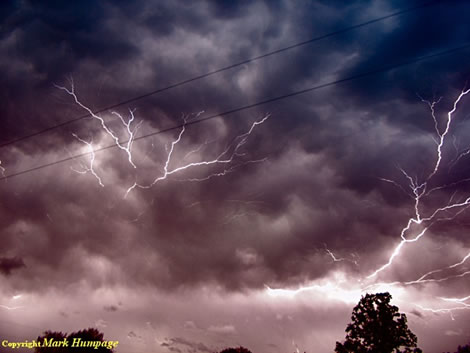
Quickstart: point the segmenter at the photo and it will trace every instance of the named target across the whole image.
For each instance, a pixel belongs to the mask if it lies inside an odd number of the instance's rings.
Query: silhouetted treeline
[[[470,353],[470,343],[464,346],[458,346],[457,351],[453,353]],[[451,353],[449,352],[442,352],[445,353]]]
[[[392,297],[389,293],[377,293],[375,294],[366,294],[354,308],[351,317],[352,321],[345,330],[347,334],[344,343],[336,342],[335,353],[422,353],[421,349],[417,347],[417,338],[407,326],[407,316],[399,311],[398,307],[390,304]],[[60,332],[46,331],[43,336],[38,337],[37,341],[43,344],[39,347],[35,347],[35,353],[67,353],[71,352],[90,353],[114,353],[114,348],[118,345],[119,341],[104,341],[104,334],[93,328],[89,328],[68,334]],[[239,347],[224,348],[220,353],[253,353],[248,349],[240,345]],[[458,346],[456,353],[470,353],[470,343],[464,346]]]
[[[347,335],[344,343],[336,342],[335,353],[401,353],[422,353],[421,349],[417,348],[417,338],[407,326],[407,318],[405,314],[399,313],[398,307],[390,304],[392,297],[387,291],[386,293],[366,294],[354,309],[351,317],[352,323],[347,326],[346,331]]]
[[[241,347],[233,348],[227,348],[223,349],[220,353],[252,353],[251,351],[244,347],[240,346]]]

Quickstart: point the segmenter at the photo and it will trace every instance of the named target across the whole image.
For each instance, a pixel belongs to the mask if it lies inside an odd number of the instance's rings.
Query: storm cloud
[[[410,7],[407,1],[358,1],[343,6],[326,1],[297,2],[281,1],[210,1],[198,3],[178,1],[87,1],[75,2],[4,1],[0,6],[0,46],[1,170],[5,177],[0,182],[0,271],[4,285],[0,296],[8,307],[37,308],[19,316],[34,323],[9,334],[69,325],[72,319],[83,325],[100,322],[105,332],[117,335],[138,351],[204,352],[230,344],[254,343],[259,352],[293,349],[293,339],[305,351],[331,352],[335,340],[341,340],[353,303],[343,290],[368,283],[365,278],[389,260],[410,217],[416,217],[415,198],[410,183],[428,182],[431,192],[420,204],[422,215],[430,215],[440,207],[468,199],[469,97],[462,97],[443,148],[440,169],[428,180],[437,160],[436,146],[452,106],[469,79],[468,48],[228,114],[222,113],[259,102],[469,44],[468,3],[464,1],[441,2],[316,41],[142,98],[134,98],[260,55]],[[438,336],[439,325],[447,325],[448,310],[438,315],[422,308],[449,308],[437,298],[464,298],[470,293],[464,275],[467,263],[429,275],[428,280],[454,276],[451,280],[426,284],[402,284],[461,261],[470,252],[467,232],[470,219],[464,208],[442,212],[419,242],[407,243],[400,257],[375,279],[381,282],[403,282],[395,288],[387,287],[412,315],[421,346],[431,353],[450,349],[464,343],[470,328],[445,327]],[[99,115],[122,142],[130,136],[113,110],[125,118],[135,115],[136,137],[154,134],[133,142],[132,153],[134,168],[123,148],[107,148],[116,142],[61,87],[72,88],[81,102],[94,111],[106,109]],[[313,287],[311,302],[301,294],[297,301],[265,304],[266,288],[293,289]],[[150,187],[127,190],[135,184],[148,186],[166,171],[219,158],[231,162],[203,164],[182,169]],[[228,313],[206,299],[212,293],[240,311]],[[188,315],[175,310],[192,294],[202,307],[186,307]],[[322,336],[298,328],[307,324],[325,333],[329,343],[320,343]],[[90,146],[96,149],[94,169],[102,184],[90,171]],[[47,321],[40,306],[46,305],[57,315]],[[208,117],[212,119],[187,126],[180,136],[182,123]],[[469,314],[460,308],[453,313],[462,324]],[[244,325],[245,318],[259,335],[259,343]],[[426,332],[423,321],[428,315],[436,320]],[[282,341],[270,339],[271,333],[285,331]],[[147,311],[130,303],[141,301],[151,307]],[[421,224],[415,224],[408,236],[419,234]],[[429,102],[437,101],[434,122]],[[215,319],[209,322],[204,311],[213,313]],[[331,309],[330,317],[316,302]],[[251,297],[260,306],[252,308]],[[160,308],[158,302],[172,302]]]

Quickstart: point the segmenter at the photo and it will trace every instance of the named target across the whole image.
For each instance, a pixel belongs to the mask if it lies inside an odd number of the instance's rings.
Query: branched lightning
[[[212,178],[217,177],[224,176],[234,171],[242,166],[249,164],[255,163],[259,163],[267,161],[267,158],[264,158],[256,160],[245,161],[236,165],[230,166],[221,171],[222,172],[213,173],[201,178],[192,178],[182,179],[179,181],[199,182],[208,180]]]
[[[452,298],[438,297],[439,300],[456,304],[459,304],[459,306],[455,306],[447,308],[436,308],[438,309],[433,308],[425,307],[418,304],[414,304],[423,311],[428,311],[434,313],[448,313],[451,317],[452,320],[455,320],[453,313],[454,311],[465,310],[469,310],[470,308],[470,304],[466,303],[470,298],[470,296],[466,296],[468,297],[460,298]]]
[[[456,268],[462,265],[466,262],[466,260],[470,258],[470,253],[468,253],[461,261],[449,266],[442,268],[430,271],[421,276],[418,280],[414,281],[406,282],[406,284],[424,283],[422,282],[425,281],[436,281],[438,280],[428,279],[428,277],[434,274],[442,272],[448,270]],[[467,274],[470,273],[470,271],[467,271],[460,274],[461,275],[457,275],[441,278],[440,281],[452,278],[455,278],[455,276],[462,276]]]
[[[199,145],[196,149],[192,150],[187,153],[186,154],[182,159],[183,160],[185,160],[190,156],[198,152],[200,152],[203,148],[212,143],[216,141],[215,138],[214,140],[209,140],[211,141],[206,140],[204,143]]]
[[[453,315],[453,311],[457,310],[461,310],[464,308],[460,307],[444,308],[435,309],[427,307],[417,304],[415,304],[419,309],[423,311],[427,311],[431,312],[435,314],[442,313],[447,313],[451,315],[452,320],[456,320],[455,319]]]
[[[470,89],[463,89],[457,98],[454,102],[453,107],[447,114],[446,126],[443,132],[440,133],[436,123],[436,130],[439,137],[439,141],[437,149],[437,153],[438,157],[433,171],[428,177],[427,180],[433,177],[437,172],[439,168],[440,164],[442,160],[442,148],[445,142],[445,138],[449,132],[452,121],[453,116],[457,109],[457,107],[462,98],[470,92]],[[434,110],[434,104],[431,104],[431,108],[433,117],[435,121],[437,121],[435,117]]]
[[[170,176],[191,168],[215,165],[224,165],[223,170],[198,178],[190,178],[179,181],[204,181],[216,177],[225,175],[244,165],[266,161],[266,158],[246,161],[239,161],[246,154],[241,152],[242,148],[246,143],[249,137],[257,126],[264,123],[271,115],[267,114],[260,120],[254,122],[246,133],[238,136],[214,159],[187,163],[174,168],[170,167],[175,164],[174,159],[175,149],[182,139],[190,119],[188,116],[183,118],[183,125],[176,139],[169,146],[166,146],[166,158],[161,175],[157,177],[149,184],[143,184],[136,181],[133,185],[129,187],[125,193],[124,198],[126,198],[131,191],[137,188],[145,189],[149,189],[159,182],[165,180]],[[129,110],[129,116],[126,120],[119,112],[112,111],[111,114],[118,118],[124,128],[127,139],[123,143],[118,136],[106,123],[102,117],[96,114],[88,107],[81,102],[76,94],[73,79],[69,79],[70,88],[62,86],[54,85],[59,89],[64,91],[72,97],[77,105],[86,111],[91,117],[99,122],[105,133],[113,139],[116,146],[125,152],[129,163],[133,168],[138,169],[132,158],[132,147],[136,137],[136,133],[142,123],[142,121],[132,127],[135,120],[134,110]],[[84,174],[89,172],[96,178],[101,186],[104,186],[103,181],[94,169],[95,153],[91,142],[86,141],[75,134],[72,135],[77,139],[88,146],[91,157],[91,161],[89,166],[82,166],[83,170],[79,171],[74,169],[73,170],[78,173]],[[198,152],[214,140],[206,141],[203,144],[188,152],[180,161],[180,163],[192,155]],[[194,114],[197,119],[204,111]]]
[[[326,253],[332,258],[333,262],[344,262],[342,261],[350,262],[356,265],[357,266],[359,265],[357,260],[354,259],[355,255],[354,252],[352,255],[353,259],[351,259],[340,257],[336,257],[336,256],[331,250],[327,248],[326,244],[324,244]]]
[[[112,111],[111,113],[119,118],[126,129],[128,136],[127,144],[124,148],[120,144],[118,138],[113,137],[115,140],[117,146],[126,151],[128,158],[129,163],[135,168],[137,168],[135,164],[133,163],[132,158],[131,151],[135,136],[136,133],[142,124],[142,120],[135,126],[132,131],[131,126],[132,122],[135,120],[134,111],[136,110],[129,110],[129,118],[127,122],[125,120],[118,112]]]
[[[98,120],[104,130],[114,141],[117,147],[122,150],[125,151],[128,157],[128,160],[132,167],[137,168],[132,159],[132,155],[131,151],[132,147],[135,137],[135,135],[140,126],[142,122],[139,122],[136,126],[132,128],[131,126],[135,119],[134,114],[134,110],[129,110],[129,118],[127,121],[118,113],[113,111],[111,114],[119,118],[125,128],[127,135],[127,141],[123,145],[120,141],[120,139],[113,130],[110,129],[102,117],[94,113],[90,108],[86,106],[79,100],[75,90],[73,79],[69,79],[70,84],[70,88],[65,87],[57,85],[54,86],[72,96],[76,104],[86,111],[93,119]]]
[[[432,171],[423,182],[418,182],[416,178],[411,177],[407,172],[400,168],[405,177],[408,181],[414,201],[414,211],[415,215],[408,220],[407,224],[402,230],[400,235],[401,239],[400,243],[396,246],[389,258],[388,262],[380,267],[367,277],[369,279],[376,276],[391,265],[396,257],[399,256],[401,250],[406,243],[410,243],[418,241],[427,231],[433,224],[440,221],[453,219],[470,205],[470,196],[462,202],[450,203],[445,206],[435,209],[430,216],[425,217],[421,214],[420,209],[423,197],[429,194],[428,189],[428,183],[434,175],[438,172],[442,162],[442,150],[450,130],[454,115],[458,105],[462,98],[470,92],[470,89],[463,89],[453,104],[452,110],[448,111],[444,130],[441,132],[435,112],[435,106],[440,100],[434,102],[430,102],[422,99],[430,108],[436,132],[438,136],[436,153],[437,155],[436,161]],[[422,227],[422,230],[410,238],[406,237],[413,225]],[[457,211],[453,216],[441,218],[439,216],[448,211],[453,211]],[[390,180],[384,179],[386,181],[391,182]],[[432,191],[436,190],[435,187]]]
[[[469,304],[467,304],[464,302],[470,300],[470,296],[466,296],[468,297],[460,298],[453,298],[439,297],[439,299],[441,299],[445,301],[452,302],[460,303],[465,306],[469,306]]]
[[[172,175],[194,167],[217,165],[223,165],[228,166],[221,172],[213,173],[203,178],[185,179],[192,181],[202,181],[207,180],[213,177],[222,176],[232,171],[237,167],[231,165],[238,157],[242,157],[244,154],[240,152],[241,149],[257,125],[264,123],[270,116],[269,113],[260,120],[253,123],[247,133],[245,133],[236,137],[232,143],[230,144],[214,159],[188,163],[177,167],[169,168],[173,161],[173,155],[176,147],[181,141],[186,130],[187,118],[184,119],[184,123],[177,137],[170,145],[163,168],[163,173],[148,184],[140,184],[136,182],[125,192],[125,198],[134,188],[148,189]],[[265,159],[260,160],[244,162],[244,164],[264,161]]]
[[[317,283],[306,286],[302,286],[297,289],[290,289],[272,288],[266,285],[265,286],[266,290],[269,295],[274,297],[278,296],[282,296],[293,297],[301,293],[306,292],[315,291],[329,298],[336,299],[342,301],[346,303],[352,303],[356,302],[360,297],[361,292],[360,288],[345,288],[339,285],[341,281],[334,283],[335,282]]]
[[[363,288],[363,291],[376,287],[385,285],[389,286],[402,285],[402,286],[423,284],[428,283],[435,282],[437,283],[447,281],[452,279],[466,277],[464,276],[470,275],[470,271],[464,271],[460,273],[436,278],[430,276],[460,267],[470,258],[470,253],[468,253],[462,260],[458,262],[448,266],[429,271],[421,276],[417,279],[409,281],[398,281],[392,282],[374,283],[367,286]]]
[[[467,149],[463,151],[464,152],[459,153],[456,159],[451,163],[451,167],[457,164],[460,160],[462,158],[468,155],[469,153],[470,155],[470,148]]]
[[[392,265],[396,258],[400,256],[405,244],[419,241],[435,223],[452,220],[470,207],[470,196],[461,201],[454,201],[455,192],[450,198],[446,205],[438,207],[431,211],[423,212],[423,199],[436,191],[452,187],[463,182],[470,182],[470,178],[464,179],[448,184],[429,188],[430,181],[439,173],[443,162],[443,150],[448,139],[457,108],[463,97],[470,93],[470,88],[462,90],[453,103],[452,109],[447,112],[445,122],[442,129],[436,114],[436,105],[441,101],[442,97],[434,101],[428,101],[420,97],[422,101],[429,107],[437,136],[434,140],[436,144],[436,159],[430,173],[423,180],[411,175],[403,169],[399,168],[408,184],[404,188],[400,183],[389,179],[381,178],[385,182],[391,183],[413,199],[414,212],[400,232],[400,241],[393,250],[386,263],[365,278],[372,279]],[[175,151],[182,140],[187,128],[188,118],[184,118],[182,127],[176,137],[166,149],[166,156],[161,173],[149,183],[145,184],[136,182],[125,191],[125,197],[136,188],[149,189],[171,176],[196,167],[206,167],[216,165],[223,166],[222,170],[197,178],[189,178],[179,180],[198,182],[225,175],[246,164],[264,162],[266,158],[241,162],[239,158],[244,156],[242,149],[249,137],[257,126],[262,124],[270,117],[267,115],[253,123],[246,133],[237,136],[216,158],[194,162],[182,163],[189,157],[199,152],[208,144],[214,141],[206,141],[197,148],[186,153],[183,158],[175,162]],[[136,133],[142,122],[132,126],[135,120],[134,110],[129,110],[129,116],[126,120],[118,112],[110,112],[120,120],[127,136],[126,142],[121,142],[117,134],[107,126],[103,118],[93,113],[91,109],[82,104],[76,94],[72,79],[69,87],[55,86],[71,95],[77,104],[82,108],[94,119],[99,121],[106,134],[112,138],[119,149],[125,151],[129,163],[133,168],[137,168],[132,158],[131,152]],[[449,266],[429,271],[415,280],[403,282],[377,283],[353,290],[361,292],[372,287],[382,285],[413,285],[434,282],[442,282],[455,278],[461,278],[470,275],[470,271],[461,271],[460,273],[443,276],[435,276],[445,271],[455,269],[464,264],[470,257],[470,252],[460,261]],[[470,309],[469,296],[462,298],[449,298],[439,297],[442,301],[458,304],[455,308],[434,309],[417,306],[426,311],[451,313],[455,310]],[[266,287],[269,294],[288,294],[293,295],[311,289],[322,291],[333,288],[329,285],[314,285],[293,290],[273,289]],[[91,142],[87,142],[74,134],[75,138],[88,146],[91,156],[90,166],[81,171],[75,171],[83,174],[89,172],[94,175],[103,187],[102,181],[93,168],[95,157],[94,150]],[[350,261],[358,266],[357,261],[336,256],[325,244],[325,250],[334,262]],[[451,167],[464,157],[470,153],[470,147],[459,154],[450,165]],[[0,172],[5,172],[0,160]],[[453,144],[458,152],[454,137]],[[340,287],[334,287],[335,291],[339,291]]]
[[[393,180],[388,179],[384,178],[377,178],[380,180],[389,183],[393,184],[395,186],[400,189],[403,193],[412,198],[414,198],[413,197],[409,192],[404,189],[402,185]]]
[[[442,170],[444,146],[447,142],[457,108],[463,97],[470,93],[470,89],[463,89],[454,101],[451,109],[446,115],[445,127],[441,128],[436,113],[436,106],[442,98],[432,102],[421,99],[429,107],[437,136],[436,142],[436,160],[430,172],[422,181],[406,172],[403,168],[399,168],[408,185],[404,188],[399,182],[384,178],[378,178],[385,182],[392,184],[413,200],[413,214],[402,229],[400,233],[400,241],[393,250],[386,263],[364,278],[369,280],[377,277],[377,275],[392,265],[394,261],[399,257],[405,244],[417,242],[424,236],[429,229],[438,223],[453,220],[470,207],[470,195],[459,199],[456,192],[452,193],[446,203],[424,212],[424,198],[437,191],[453,187],[463,183],[470,182],[470,178],[463,179],[444,185],[429,187],[431,179]],[[470,251],[458,261],[450,265],[434,269],[425,273],[413,280],[365,284],[362,279],[357,280],[360,285],[348,290],[363,293],[373,289],[391,288],[397,286],[410,286],[444,282],[454,279],[464,278],[470,275],[467,265],[470,258]],[[470,310],[470,295],[460,298],[435,297],[440,301],[451,304],[451,307],[432,308],[414,304],[422,310],[437,313],[449,313],[454,320],[453,312],[459,310]],[[319,283],[312,284],[295,289],[273,289],[266,286],[268,294],[273,295],[294,296],[305,291],[312,291],[323,292],[330,286]],[[329,257],[335,262],[347,261],[348,259],[336,256],[325,244],[325,250]],[[462,153],[450,164],[450,168],[470,152],[470,148]],[[457,151],[455,137],[452,142]],[[340,290],[340,287],[330,288],[336,291]]]
[[[431,115],[433,119],[434,123],[435,130],[438,136],[440,136],[440,133],[438,120],[435,113],[435,106],[441,101],[443,97],[441,97],[436,101],[437,100],[431,101],[433,102],[423,99],[419,94],[418,96],[422,102],[426,103],[429,107],[431,111]],[[438,144],[437,140],[436,143]]]
[[[76,139],[85,144],[88,146],[90,154],[91,154],[90,167],[82,165],[83,170],[80,171],[75,169],[72,166],[71,169],[75,172],[76,172],[80,174],[85,174],[89,172],[98,180],[100,187],[104,187],[102,180],[99,175],[98,175],[94,169],[95,155],[94,149],[91,142],[88,142],[82,139],[75,134],[72,134]]]

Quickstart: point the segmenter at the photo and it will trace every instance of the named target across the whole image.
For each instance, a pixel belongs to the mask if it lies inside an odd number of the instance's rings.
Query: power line
[[[190,125],[197,124],[218,117],[227,116],[234,113],[288,98],[300,95],[309,92],[336,85],[357,79],[369,76],[422,61],[454,53],[465,49],[470,48],[470,43],[439,52],[389,65],[383,66],[379,68],[354,75],[304,89],[250,104],[229,110],[203,118],[186,123],[177,125],[135,138],[134,141],[140,140]],[[91,152],[86,152],[52,162],[28,169],[1,177],[0,181],[56,165],[91,154]],[[95,153],[118,147],[114,144],[94,150]],[[129,141],[124,141],[123,144]]]
[[[380,17],[358,24],[348,27],[297,43],[257,56],[205,73],[149,92],[105,107],[92,112],[98,114],[151,96],[175,88],[231,69],[249,63],[277,54],[331,37],[341,34],[391,18],[395,17],[442,2],[444,0],[432,0],[418,5],[401,10],[385,16]],[[60,123],[27,135],[22,136],[6,142],[0,143],[0,148],[37,136],[45,133],[65,126],[89,117],[89,113],[76,118]]]

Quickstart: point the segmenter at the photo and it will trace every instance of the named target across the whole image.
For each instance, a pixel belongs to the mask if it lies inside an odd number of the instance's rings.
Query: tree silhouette
[[[391,305],[390,301],[392,297],[389,293],[379,293],[375,294],[366,294],[354,309],[351,317],[352,323],[347,326],[346,331],[347,335],[344,343],[336,342],[335,353],[408,353],[410,352],[421,353],[421,349],[417,348],[417,338],[408,328],[406,315],[398,312],[398,307]]]
[[[244,347],[240,346],[241,347],[233,348],[228,348],[224,349],[219,353],[252,353],[251,351]]]
[[[464,346],[458,346],[457,351],[454,353],[470,353],[470,343]],[[447,353],[449,353],[448,351]]]
[[[39,347],[35,347],[35,353],[67,353],[72,352],[79,353],[113,353],[114,344],[105,344],[104,335],[94,328],[88,328],[77,332],[73,332],[68,335],[66,333],[49,331],[45,331],[43,336],[37,337],[37,341],[43,345],[46,339],[49,342],[62,342],[67,341],[68,345],[65,347],[55,347],[54,345],[46,347],[45,346]],[[98,347],[92,346],[87,346],[86,342],[102,342],[103,344]],[[77,342],[76,347],[72,347],[74,340]],[[117,344],[115,340],[110,342]]]

